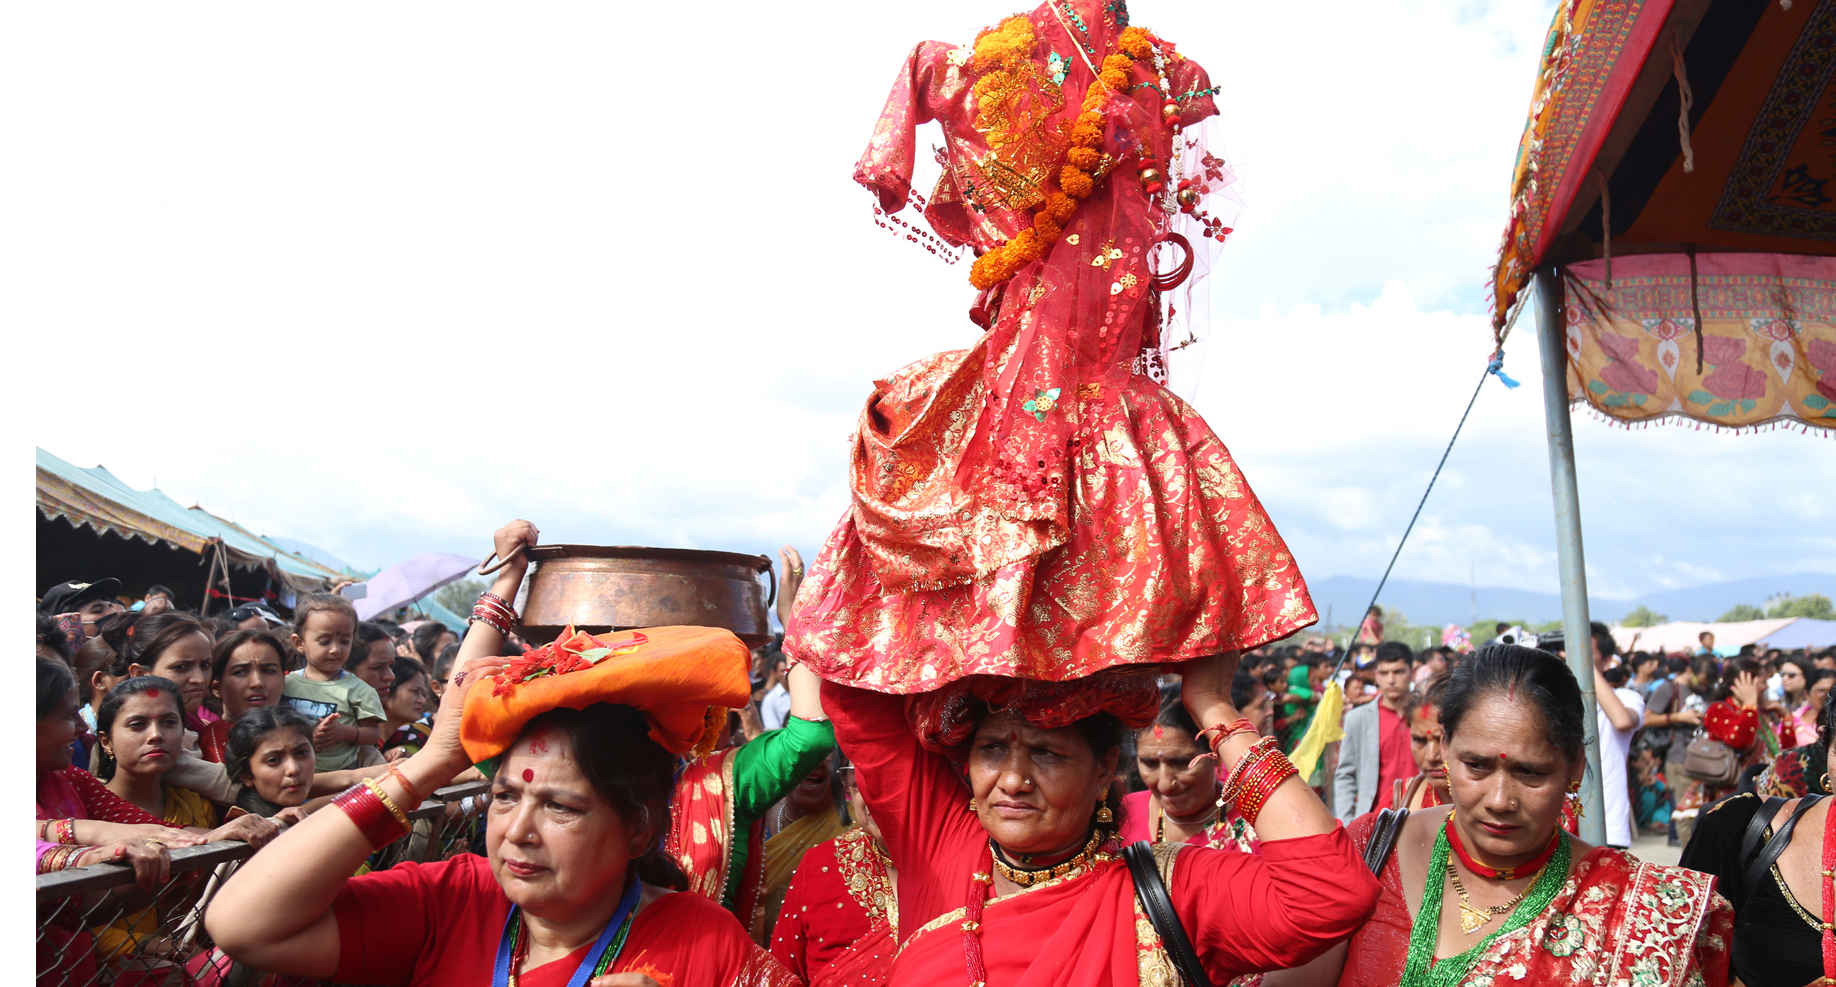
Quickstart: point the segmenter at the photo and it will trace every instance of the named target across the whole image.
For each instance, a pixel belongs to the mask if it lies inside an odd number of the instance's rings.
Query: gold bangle
[[[408,820],[405,814],[374,779],[364,778],[361,783],[374,794],[392,816],[406,829],[409,825]]]

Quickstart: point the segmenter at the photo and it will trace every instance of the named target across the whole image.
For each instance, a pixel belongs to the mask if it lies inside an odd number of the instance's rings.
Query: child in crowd
[[[305,816],[301,808],[308,800],[316,765],[313,738],[316,722],[291,707],[255,707],[242,716],[230,732],[226,746],[225,767],[243,789],[237,805],[253,814],[294,822]]]
[[[357,765],[360,745],[378,746],[385,714],[380,697],[372,687],[345,668],[358,622],[355,610],[344,597],[327,593],[315,593],[303,598],[295,609],[291,646],[304,657],[305,667],[285,677],[283,703],[317,721],[312,738],[317,754],[315,770],[320,772],[349,769]]]

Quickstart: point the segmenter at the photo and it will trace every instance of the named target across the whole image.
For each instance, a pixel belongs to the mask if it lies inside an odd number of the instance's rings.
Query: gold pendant
[[[1464,934],[1471,935],[1490,921],[1493,916],[1486,911],[1476,908],[1468,902],[1462,901],[1459,908],[1460,925]]]

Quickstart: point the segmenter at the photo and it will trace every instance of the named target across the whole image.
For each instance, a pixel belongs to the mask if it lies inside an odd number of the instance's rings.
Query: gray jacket
[[[1348,822],[1370,811],[1376,802],[1380,765],[1378,700],[1373,700],[1346,712],[1343,721],[1344,738],[1340,745],[1339,758],[1334,772],[1332,811],[1337,819]]]

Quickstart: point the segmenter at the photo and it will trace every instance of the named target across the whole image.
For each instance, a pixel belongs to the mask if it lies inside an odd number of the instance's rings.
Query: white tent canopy
[[[1614,627],[1611,632],[1622,653],[1636,650],[1693,653],[1699,646],[1699,635],[1704,631],[1714,633],[1717,652],[1729,653],[1747,644],[1757,643],[1802,618],[1792,617],[1735,622],[1720,622],[1714,623],[1675,621],[1644,628]]]

